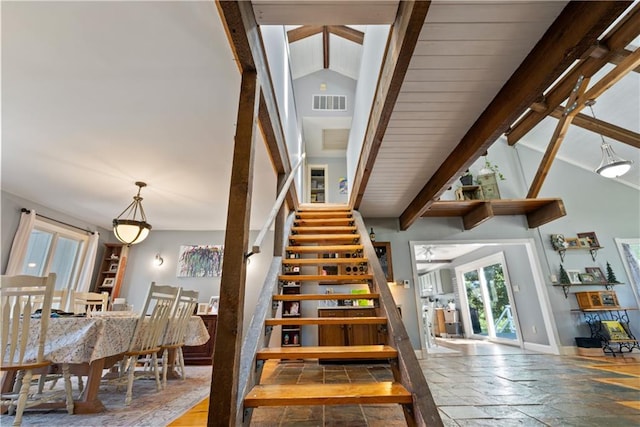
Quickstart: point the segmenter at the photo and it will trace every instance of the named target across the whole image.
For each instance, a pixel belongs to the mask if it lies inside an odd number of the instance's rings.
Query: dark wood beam
[[[537,197],[552,164],[574,116],[581,110],[577,105],[578,101],[584,94],[588,85],[589,79],[581,76],[575,86],[570,96],[563,114],[559,120],[549,143],[541,161],[541,163],[531,184],[526,198],[528,199]]]
[[[217,7],[239,68],[241,72],[255,70],[261,85],[261,94],[259,116],[259,123],[267,145],[268,151],[276,172],[288,174],[292,170],[282,128],[276,99],[272,84],[262,41],[250,2],[240,1],[216,1]],[[297,209],[298,201],[295,186],[291,186],[286,200],[290,209]]]
[[[237,414],[238,384],[242,338],[246,275],[246,254],[248,250],[249,227],[253,178],[253,164],[255,148],[255,125],[257,121],[260,89],[255,71],[243,71],[237,120],[225,239],[225,258],[222,269],[220,288],[220,300],[213,360],[214,369],[212,375],[207,425],[236,425]]]
[[[640,149],[640,134],[620,127],[604,121],[594,118],[582,113],[578,113],[573,119],[571,124],[618,141]],[[559,119],[562,115],[565,107],[559,106],[549,116]]]
[[[361,202],[386,130],[418,39],[430,5],[430,1],[402,1],[399,5],[397,15],[392,28],[381,70],[372,109],[352,186],[350,204],[357,209]]]
[[[621,80],[627,74],[640,65],[640,49],[638,49],[628,56],[584,93],[584,100],[596,99],[615,84]]]
[[[324,27],[322,26],[312,26],[309,25],[300,27],[287,31],[288,42],[292,43],[322,32]]]
[[[479,204],[462,217],[463,225],[465,230],[469,230],[479,225],[492,218],[494,215],[491,204],[488,200],[484,202]]]
[[[535,228],[545,224],[566,215],[566,210],[563,201],[560,199],[556,199],[526,214],[529,228]]]
[[[514,145],[558,106],[567,99],[577,78],[581,75],[590,78],[613,58],[617,55],[614,53],[622,50],[640,34],[640,4],[638,4],[617,24],[600,43],[608,47],[609,53],[599,58],[587,57],[578,64],[548,91],[545,95],[547,106],[547,111],[529,111],[512,126],[507,135],[508,145]],[[616,17],[628,7],[631,2],[611,2],[616,4],[616,9],[611,11]],[[594,40],[593,47],[598,43]],[[606,16],[607,21],[612,17]],[[548,88],[543,88],[542,92]]]
[[[602,2],[569,2],[526,58],[501,89],[492,101],[468,131],[457,146],[400,216],[400,229],[405,230],[415,222],[429,207],[482,153],[486,151],[533,102],[538,99],[541,93],[570,66],[594,45],[600,35],[616,18],[629,3],[600,1]]]
[[[362,45],[364,40],[364,33],[360,31],[351,28],[343,25],[335,26],[337,25],[332,25],[327,27],[329,32],[335,35],[356,43]]]
[[[325,25],[322,32],[323,36],[323,65],[324,69],[328,69],[329,67],[329,33],[328,29]]]

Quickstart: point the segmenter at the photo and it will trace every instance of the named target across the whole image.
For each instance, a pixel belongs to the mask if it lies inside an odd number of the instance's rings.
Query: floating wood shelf
[[[529,228],[535,228],[566,215],[566,211],[562,200],[558,198],[538,198],[534,199],[504,199],[440,201],[434,202],[421,217],[461,217],[465,230],[469,230],[481,224],[492,217],[500,215],[526,215]]]

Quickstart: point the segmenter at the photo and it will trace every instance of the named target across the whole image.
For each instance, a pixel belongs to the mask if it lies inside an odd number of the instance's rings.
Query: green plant
[[[505,180],[505,178],[503,174],[499,171],[499,167],[496,165],[492,164],[489,160],[485,158],[485,162],[484,167],[480,172],[482,175],[484,170],[485,171],[491,171],[486,173],[495,173],[498,179],[501,180]]]

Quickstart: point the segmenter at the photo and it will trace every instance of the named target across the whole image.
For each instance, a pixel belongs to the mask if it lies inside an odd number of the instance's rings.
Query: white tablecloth
[[[85,363],[122,353],[128,350],[139,317],[133,313],[127,315],[121,312],[112,312],[117,314],[109,315],[110,312],[103,312],[99,316],[89,317],[68,317],[50,318],[47,330],[47,340],[45,348],[45,359],[50,360],[55,363]],[[205,344],[210,337],[205,325],[200,316],[191,316],[185,337],[185,346],[195,346]],[[27,348],[35,353],[37,345],[37,337],[35,337],[34,342],[29,344]],[[37,319],[32,319],[32,327],[39,327]]]

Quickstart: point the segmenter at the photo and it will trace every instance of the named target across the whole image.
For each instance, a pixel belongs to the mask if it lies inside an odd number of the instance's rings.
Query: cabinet
[[[286,347],[301,346],[301,325],[282,325],[281,342],[281,346]],[[301,317],[301,300],[288,300],[283,302],[282,313],[282,318],[297,318]],[[282,295],[299,295],[301,292],[301,287],[299,282],[288,281],[282,284]],[[283,273],[287,275],[300,275],[300,266],[296,265],[292,266],[286,265],[283,268]],[[289,257],[298,257],[299,254],[289,253]]]
[[[94,287],[94,291],[99,293],[106,292],[110,293],[110,301],[118,297],[125,271],[128,257],[129,247],[120,243],[104,243],[104,249],[96,281]]]
[[[318,345],[323,346],[373,345],[386,344],[386,332],[383,325],[318,325]],[[375,308],[335,308],[331,309],[318,309],[318,317],[322,318],[329,317],[376,317],[376,312]]]
[[[208,331],[210,338],[205,344],[198,346],[183,346],[183,354],[185,365],[211,365],[213,356],[216,332],[217,319],[217,315],[208,314],[206,315],[200,315]]]
[[[419,276],[420,295],[423,296],[440,295],[454,292],[450,269],[442,269],[438,270],[432,271]]]
[[[309,174],[309,203],[324,203],[328,201],[327,198],[326,188],[327,180],[326,166],[308,166]]]

